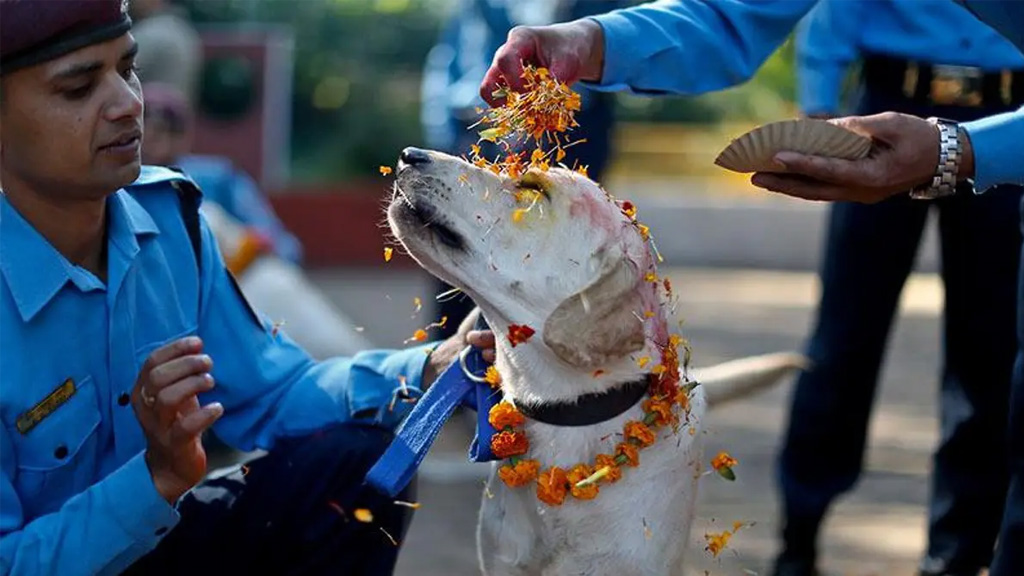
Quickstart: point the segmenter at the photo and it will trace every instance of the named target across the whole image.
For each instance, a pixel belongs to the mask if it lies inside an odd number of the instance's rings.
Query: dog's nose
[[[431,158],[427,152],[421,149],[413,147],[406,147],[401,153],[400,160],[407,165],[411,165],[426,164],[431,162]]]

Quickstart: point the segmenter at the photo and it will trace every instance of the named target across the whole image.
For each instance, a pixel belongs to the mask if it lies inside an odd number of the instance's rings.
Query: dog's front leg
[[[477,534],[477,545],[478,557],[482,573],[486,576],[534,576],[540,574],[547,555],[541,545],[544,526],[536,512],[536,506],[532,507],[523,494],[533,494],[528,490],[518,492],[508,489],[497,476],[497,467],[493,466],[482,499]]]

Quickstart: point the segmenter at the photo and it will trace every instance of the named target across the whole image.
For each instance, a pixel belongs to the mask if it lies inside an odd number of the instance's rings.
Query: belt
[[[1024,104],[1024,69],[1007,69],[995,71],[987,71],[977,67],[945,65],[918,62],[878,55],[871,55],[864,58],[862,76],[866,87],[888,91],[918,105],[950,106],[970,108],[991,107],[1017,107]]]

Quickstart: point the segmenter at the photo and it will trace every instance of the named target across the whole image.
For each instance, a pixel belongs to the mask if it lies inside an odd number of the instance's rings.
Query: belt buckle
[[[935,65],[932,69],[932,77],[929,89],[929,101],[934,105],[972,107],[980,106],[983,101],[982,87],[983,73],[981,69],[967,66]]]

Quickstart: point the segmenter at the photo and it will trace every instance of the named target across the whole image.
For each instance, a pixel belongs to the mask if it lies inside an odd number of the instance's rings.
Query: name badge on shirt
[[[18,416],[16,423],[17,430],[24,436],[40,422],[51,414],[59,407],[65,403],[77,392],[77,388],[73,379],[67,378],[62,384],[36,405],[24,413]]]

